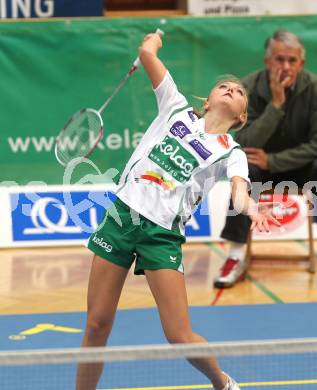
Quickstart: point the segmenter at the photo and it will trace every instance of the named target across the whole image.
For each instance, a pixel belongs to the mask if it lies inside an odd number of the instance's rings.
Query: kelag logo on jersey
[[[154,147],[150,153],[149,158],[180,182],[184,182],[188,181],[194,169],[199,165],[197,160],[173,138],[166,136],[162,142]]]
[[[208,239],[210,239],[211,233],[211,227],[210,218],[208,214],[208,201],[206,197],[203,202],[199,206],[194,213],[191,218],[187,223],[185,229],[185,234],[187,238],[194,237],[198,237]]]
[[[13,241],[52,240],[85,239],[96,229],[103,217],[104,211],[111,203],[115,199],[115,195],[111,192],[94,191],[90,192],[74,192],[63,193],[61,192],[33,193],[25,193],[11,194],[12,220],[12,229]]]

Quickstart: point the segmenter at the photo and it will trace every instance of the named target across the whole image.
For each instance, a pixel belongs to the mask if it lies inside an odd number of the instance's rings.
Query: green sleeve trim
[[[213,164],[214,164],[224,159],[228,158],[234,149],[241,149],[242,151],[242,147],[239,145],[237,145],[233,147],[229,152],[222,156],[220,158],[213,162]]]
[[[193,107],[189,104],[186,105],[180,108],[174,110],[171,114],[168,119],[168,122],[171,118],[171,117],[184,110],[188,108],[192,108]]]

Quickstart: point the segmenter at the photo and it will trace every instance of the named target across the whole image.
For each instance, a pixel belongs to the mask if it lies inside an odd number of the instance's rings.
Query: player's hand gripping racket
[[[55,155],[57,160],[61,165],[66,166],[72,159],[80,157],[84,158],[89,156],[97,146],[103,136],[103,122],[101,114],[113,98],[132,74],[133,74],[140,64],[140,60],[138,56],[128,72],[115,89],[111,95],[98,110],[87,108],[82,109],[73,115],[66,123],[56,139],[55,146]],[[155,31],[162,36],[164,33],[159,28]]]

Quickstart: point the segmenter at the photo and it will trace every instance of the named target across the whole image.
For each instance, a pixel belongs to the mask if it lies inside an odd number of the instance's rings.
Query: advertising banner
[[[0,201],[3,206],[0,211],[0,247],[56,246],[73,245],[84,245],[91,233],[95,231],[98,225],[102,220],[107,209],[116,198],[114,193],[115,187],[107,185],[97,185],[89,186],[85,185],[65,186],[58,186],[16,187],[3,189],[0,194]],[[185,232],[187,242],[202,242],[219,241],[227,213],[230,194],[230,185],[228,181],[218,182],[209,195],[196,210],[191,219],[187,222]],[[307,239],[307,207],[302,196],[290,196],[286,199],[282,199],[280,195],[275,195],[274,202],[279,202],[280,206],[274,206],[273,214],[282,223],[282,228],[272,228],[271,233],[255,233],[254,238],[258,240],[274,240]],[[262,201],[273,201],[272,195],[262,197]]]
[[[7,192],[9,203],[9,215],[2,214],[3,220],[11,221],[5,226],[11,231],[11,235],[6,245],[0,242],[0,246],[27,246],[50,245],[69,245],[84,244],[89,236],[96,230],[98,225],[102,220],[108,208],[116,198],[112,188],[108,186],[92,186],[88,191],[87,186],[74,186],[70,187],[60,186],[42,187],[35,188],[13,189]],[[209,241],[211,237],[211,228],[208,204],[207,198],[196,211],[187,225],[185,233],[188,241]]]
[[[103,13],[103,0],[25,0],[0,0],[0,19],[13,18],[13,19],[20,18],[39,18],[62,17],[89,16],[101,16]]]
[[[0,78],[0,103],[1,107],[0,126],[0,186],[13,185],[27,185],[36,180],[53,186],[63,182],[63,169],[56,161],[54,154],[55,138],[64,124],[73,113],[84,107],[99,108],[112,93],[129,69],[137,54],[139,45],[144,35],[160,27],[165,31],[164,42],[160,55],[181,91],[196,108],[200,108],[201,102],[192,96],[206,96],[220,74],[234,74],[239,77],[263,67],[263,47],[266,37],[278,28],[285,27],[298,34],[304,42],[307,50],[306,68],[314,72],[317,68],[317,57],[313,55],[316,49],[316,34],[317,16],[293,17],[237,18],[233,24],[231,18],[188,18],[110,19],[102,18],[94,19],[4,22],[0,26],[0,44],[1,48],[0,73],[5,76]],[[104,137],[91,157],[102,171],[111,168],[121,171],[157,112],[156,101],[149,81],[141,66],[125,84],[102,114],[104,122]]]
[[[17,193],[11,194],[12,224],[12,233],[14,242],[30,241],[65,240],[75,240],[87,238],[92,232],[96,230],[99,223],[102,219],[106,210],[110,203],[116,198],[112,192],[98,191],[91,192],[85,191],[81,191],[61,192],[41,192],[37,193],[27,192]],[[81,210],[76,212],[76,205],[80,204]]]
[[[261,202],[275,202],[272,212],[273,216],[280,222],[281,227],[277,227],[270,223],[270,233],[261,233],[254,231],[253,238],[260,241],[269,240],[282,240],[307,239],[308,235],[307,204],[305,196],[292,195],[284,196],[278,193],[267,195],[262,194],[260,198]],[[230,183],[227,181],[222,181],[217,183],[211,192],[209,198],[209,206],[211,218],[210,222],[212,234],[212,240],[218,241],[221,240],[221,233],[224,226],[228,211],[228,207],[230,199]],[[310,211],[315,214],[317,205],[315,204],[314,209]],[[314,200],[317,197],[313,194]],[[313,228],[316,230],[316,223]]]
[[[190,15],[201,16],[243,16],[284,15],[292,15],[317,14],[317,3],[313,0],[304,0],[300,1],[296,0],[279,1],[273,0],[187,0],[187,10]]]

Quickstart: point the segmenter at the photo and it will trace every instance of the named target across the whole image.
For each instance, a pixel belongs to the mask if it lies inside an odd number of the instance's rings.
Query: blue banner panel
[[[41,241],[84,240],[88,238],[102,220],[106,210],[117,197],[112,191],[52,191],[50,192],[30,192],[12,193],[10,197],[12,221],[12,236],[14,242]],[[186,238],[191,237],[209,239],[211,233],[210,220],[208,215],[204,215],[204,210],[208,209],[208,202],[206,198],[201,206],[196,210],[186,227]]]
[[[101,16],[103,13],[103,0],[0,0],[0,18],[39,18],[62,17],[97,16]]]
[[[208,200],[206,197],[200,206],[197,208],[195,212],[187,223],[185,229],[185,233],[186,237],[205,237],[209,241],[211,234],[211,227],[210,218],[206,211],[208,208]]]
[[[87,239],[93,231],[94,232],[104,216],[105,210],[116,197],[112,192],[105,191],[83,192],[74,191],[70,192],[21,193],[11,194],[12,226],[12,236],[14,242],[23,241],[72,240]]]

